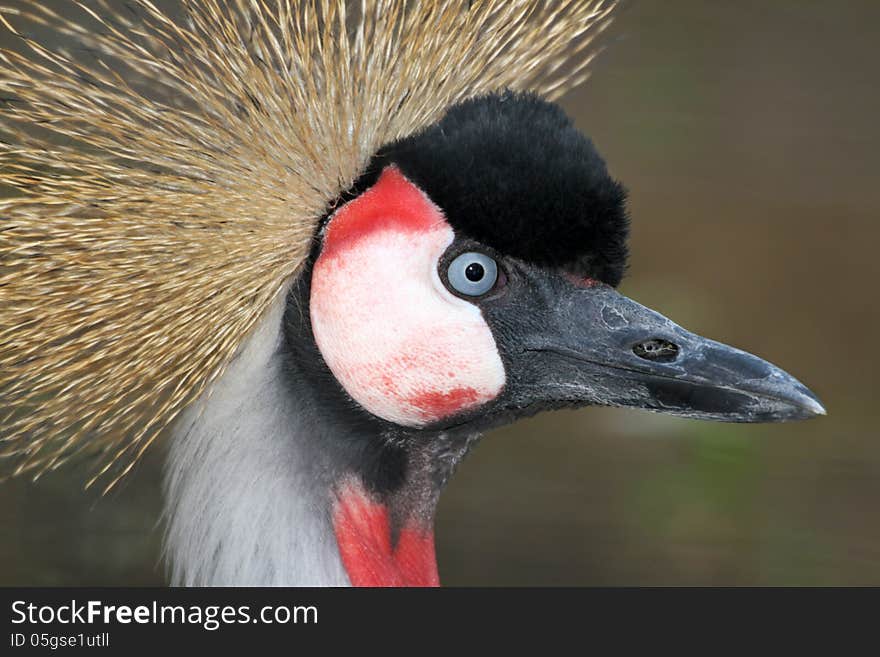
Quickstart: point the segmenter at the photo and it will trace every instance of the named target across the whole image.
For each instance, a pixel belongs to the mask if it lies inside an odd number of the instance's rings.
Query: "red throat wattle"
[[[334,530],[343,564],[353,586],[364,587],[439,587],[439,579],[436,561],[433,529],[429,526],[424,528],[415,523],[404,525],[397,534],[397,540],[393,542],[389,509],[384,505],[371,499],[361,487],[352,483],[346,483],[340,491],[333,515]]]

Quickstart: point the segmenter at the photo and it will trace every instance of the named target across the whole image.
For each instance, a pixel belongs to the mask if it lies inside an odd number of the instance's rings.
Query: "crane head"
[[[701,419],[738,422],[771,422],[810,418],[825,412],[815,395],[782,369],[743,351],[696,335],[616,291],[626,266],[628,224],[625,189],[611,177],[591,141],[577,131],[559,107],[530,95],[506,93],[475,99],[456,106],[434,127],[384,148],[319,232],[310,265],[308,303],[313,341],[335,380],[361,409],[389,424],[415,429],[468,426],[489,427],[549,408],[595,405],[628,406]]]

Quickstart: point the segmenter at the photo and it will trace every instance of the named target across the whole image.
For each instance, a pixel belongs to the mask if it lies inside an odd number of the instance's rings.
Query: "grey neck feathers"
[[[270,312],[240,350],[223,375],[201,399],[190,407],[177,423],[166,464],[164,485],[167,528],[165,545],[172,583],[179,585],[347,585],[349,581],[340,559],[331,519],[332,472],[311,446],[320,438],[295,406],[296,402],[280,383],[282,359],[278,358],[285,295],[281,295]]]

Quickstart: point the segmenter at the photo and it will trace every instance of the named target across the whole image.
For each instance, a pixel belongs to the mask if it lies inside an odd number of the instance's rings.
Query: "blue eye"
[[[463,295],[476,297],[485,294],[493,288],[498,278],[498,269],[495,260],[484,254],[476,252],[466,252],[456,257],[450,264],[447,271],[447,276],[449,284],[453,289]]]

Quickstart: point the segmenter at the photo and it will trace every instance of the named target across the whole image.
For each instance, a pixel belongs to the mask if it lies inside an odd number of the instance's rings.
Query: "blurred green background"
[[[608,46],[588,84],[562,100],[581,128],[593,137],[615,175],[630,187],[633,224],[631,269],[622,291],[697,332],[767,357],[808,384],[828,407],[829,417],[801,424],[744,426],[700,423],[633,411],[601,409],[546,414],[489,435],[464,463],[440,503],[437,536],[441,578],[446,585],[787,584],[880,584],[880,437],[875,378],[878,366],[878,238],[880,234],[880,46],[880,3],[875,1],[777,0],[731,2],[635,0],[628,2],[603,42]],[[159,476],[162,454],[156,449],[119,490],[106,497],[80,490],[88,469],[70,466],[33,483],[19,479],[0,485],[0,585],[162,584]]]

